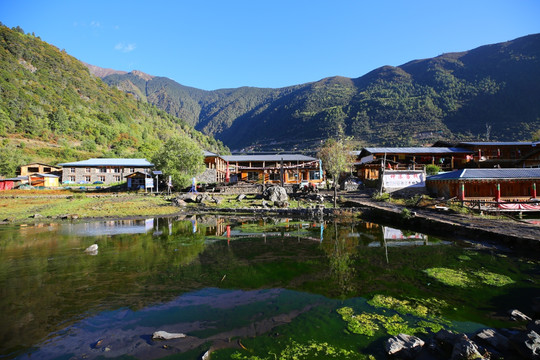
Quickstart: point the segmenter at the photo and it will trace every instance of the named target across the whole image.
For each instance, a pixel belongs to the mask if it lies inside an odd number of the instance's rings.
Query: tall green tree
[[[152,160],[155,166],[163,172],[164,176],[171,176],[173,184],[176,188],[182,188],[186,187],[191,183],[191,179],[204,171],[204,160],[203,151],[195,141],[187,137],[173,137],[164,144]]]
[[[0,153],[0,175],[9,178],[15,176],[18,168],[29,160],[26,157],[21,149],[4,141],[0,146],[4,148]]]
[[[354,162],[354,157],[351,153],[350,146],[343,140],[328,139],[318,153],[318,157],[322,160],[323,166],[327,174],[331,176],[333,180],[334,194],[334,209],[336,206],[337,190],[340,174],[349,171]]]

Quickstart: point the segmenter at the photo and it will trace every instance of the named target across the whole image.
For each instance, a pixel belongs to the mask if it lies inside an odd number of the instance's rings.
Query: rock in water
[[[405,359],[413,359],[417,353],[421,350],[424,345],[424,341],[417,337],[404,334],[400,334],[387,340],[385,344],[385,349],[389,355],[394,355],[399,353],[399,357]]]
[[[90,246],[84,251],[90,255],[97,255],[98,251],[98,245],[96,244],[94,244]]]
[[[186,337],[186,335],[182,333],[169,333],[165,331],[157,331],[153,333],[152,338],[154,340],[168,340],[182,338]]]

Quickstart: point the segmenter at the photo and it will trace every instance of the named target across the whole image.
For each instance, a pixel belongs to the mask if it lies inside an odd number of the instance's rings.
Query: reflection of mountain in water
[[[140,234],[145,233],[153,229],[154,225],[154,218],[149,219],[129,220],[117,220],[93,222],[63,225],[60,231],[62,234],[86,236],[98,236],[124,234]]]

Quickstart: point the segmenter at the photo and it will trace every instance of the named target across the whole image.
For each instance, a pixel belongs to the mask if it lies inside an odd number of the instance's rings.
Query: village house
[[[19,169],[18,176],[27,176],[37,174],[51,174],[60,176],[62,171],[61,167],[55,166],[50,165],[42,163],[32,163],[30,164],[22,165]]]
[[[315,184],[320,184],[324,179],[323,173],[320,160],[313,157],[303,155],[291,154],[249,155],[227,155],[219,156],[211,153],[205,156],[206,168],[216,169],[216,182],[224,183],[233,183],[241,181],[265,184],[280,184],[283,176],[283,184],[298,184],[305,181]]]
[[[485,168],[501,167],[502,168],[521,168],[540,167],[540,142],[466,142],[452,143],[441,141],[434,143],[433,147],[442,146],[454,146],[472,151],[472,158],[469,158],[476,163],[474,167]]]
[[[474,152],[471,150],[459,147],[369,147],[352,153],[358,158],[354,165],[357,175],[362,181],[374,181],[379,179],[382,166],[384,161],[387,170],[424,170],[426,165],[432,164],[437,166],[443,171],[449,171],[458,168],[464,168]]]
[[[488,169],[468,168],[431,176],[426,179],[426,186],[429,193],[436,197],[455,198],[462,200],[520,201],[525,201],[531,199],[535,199],[537,196],[536,188],[540,183],[540,168],[504,168],[506,169],[492,168]]]
[[[154,165],[144,159],[110,158],[96,158],[75,162],[59,164],[62,168],[62,182],[67,183],[99,183],[108,184],[126,181],[126,176],[136,172],[149,173],[151,169]]]

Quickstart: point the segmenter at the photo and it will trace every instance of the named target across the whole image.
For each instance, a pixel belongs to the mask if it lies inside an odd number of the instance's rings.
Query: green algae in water
[[[446,268],[432,268],[424,270],[427,275],[441,282],[446,285],[450,286],[463,287],[463,288],[471,286],[474,284],[468,276],[464,272]]]
[[[335,358],[333,359],[354,360],[374,360],[375,358],[369,355],[364,355],[352,350],[338,348],[326,342],[309,341],[306,343],[300,343],[292,340],[281,352],[277,353],[269,352],[268,355],[260,356],[245,354],[239,351],[236,352],[231,355],[231,359],[238,360],[272,360],[276,359],[289,360],[326,359]]]
[[[354,310],[349,307],[343,307],[337,310],[347,324],[347,330],[352,333],[373,337],[383,327],[388,335],[397,335],[401,333],[411,334],[436,332],[451,324],[442,318],[437,317],[443,307],[448,307],[446,302],[434,298],[422,299],[401,300],[388,296],[380,295],[376,295],[368,302],[371,306],[392,310],[404,315],[410,315],[420,319],[411,319],[407,322],[404,318],[397,314],[391,316],[373,313],[364,312],[360,314],[354,314]]]
[[[494,273],[483,270],[475,272],[474,271],[474,275],[481,279],[483,284],[494,286],[498,286],[498,287],[507,285],[512,283],[516,283],[511,278],[505,275],[499,274]]]
[[[484,270],[469,272],[465,270],[457,270],[446,268],[432,268],[424,270],[427,275],[441,282],[446,285],[450,286],[463,287],[461,288],[480,286],[481,284],[499,287],[514,283],[512,279],[506,275],[498,274]]]
[[[347,323],[347,330],[353,333],[372,337],[383,327],[388,335],[397,335],[400,333],[412,334],[418,332],[422,332],[417,329],[411,328],[403,318],[396,314],[392,316],[387,316],[374,313],[368,313],[364,312],[360,314],[354,314],[354,310],[349,307],[344,307],[337,310],[337,311]]]

